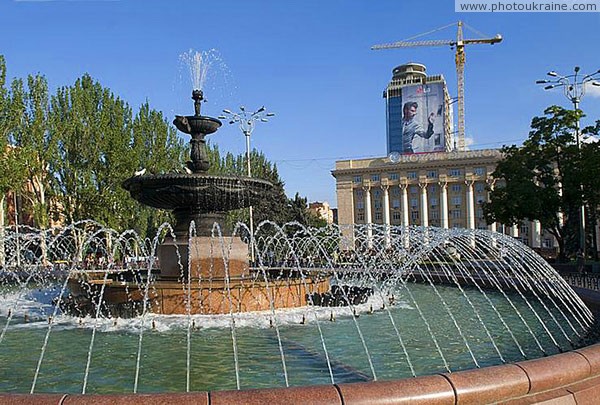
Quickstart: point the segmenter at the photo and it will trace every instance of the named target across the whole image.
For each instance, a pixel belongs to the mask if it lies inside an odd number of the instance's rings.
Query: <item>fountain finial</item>
[[[201,115],[200,111],[201,107],[201,103],[204,99],[203,95],[203,91],[199,89],[194,89],[192,92],[192,98],[194,101],[195,114],[196,116],[200,116]]]

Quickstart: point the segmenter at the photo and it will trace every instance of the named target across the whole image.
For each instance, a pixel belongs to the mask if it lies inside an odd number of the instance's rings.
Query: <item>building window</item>
[[[429,191],[432,193],[437,193],[437,187],[436,185],[432,185],[429,187]]]
[[[398,180],[399,178],[399,177],[398,173],[390,173],[389,176],[389,180]]]
[[[417,194],[418,192],[418,187],[416,186],[411,186],[410,189],[410,193],[413,194]]]
[[[354,176],[354,180],[353,178],[354,183],[362,183],[362,176],[358,175]]]
[[[476,167],[474,170],[474,174],[478,176],[483,176],[485,173],[485,168],[483,167]]]
[[[543,247],[546,248],[553,248],[553,240],[550,238],[545,238],[543,241]]]
[[[414,207],[418,207],[418,199],[414,198],[413,197],[410,201],[410,203],[411,207],[416,208]]]
[[[462,186],[463,185],[457,184],[452,184],[451,189],[452,192],[461,192]]]
[[[462,201],[462,196],[453,196],[451,200],[451,204],[456,205],[454,206],[461,205]]]
[[[401,218],[401,213],[399,211],[396,211],[392,212],[392,219],[396,221],[399,221]]]
[[[461,228],[461,223],[457,222],[454,222],[452,225],[453,228]]]
[[[419,212],[417,211],[411,211],[411,217],[412,221],[415,221],[419,219]]]
[[[400,189],[396,187],[395,186],[392,190],[392,195],[395,196],[399,196],[400,194]]]
[[[461,218],[461,210],[452,210],[451,212],[451,216],[453,219],[457,219]]]
[[[435,220],[439,219],[439,211],[437,210],[434,210],[430,211],[430,213],[431,219]]]
[[[364,193],[362,189],[358,189],[357,191],[356,189],[356,193],[357,197],[362,198],[364,194]]]
[[[477,209],[476,212],[476,217],[480,219],[483,218],[483,210],[481,209]]]
[[[376,198],[380,198],[381,196],[381,191],[380,189],[376,189],[375,191],[374,189],[374,197]]]
[[[372,174],[371,177],[371,181],[375,182],[379,182],[380,180],[380,175],[378,174]]]
[[[392,208],[395,209],[399,209],[400,207],[400,200],[398,199],[393,199],[392,202]]]
[[[475,189],[477,193],[483,193],[485,190],[485,185],[482,183],[476,183],[475,185]]]
[[[408,172],[407,173],[407,178],[410,179],[417,179],[417,172],[415,171],[410,171]]]
[[[438,174],[437,175],[437,170],[430,170],[428,171],[427,172],[427,178],[437,178]]]
[[[434,207],[438,205],[438,199],[436,198],[431,198],[430,200],[430,204],[433,208]]]
[[[358,212],[357,215],[357,220],[359,221],[363,221],[365,220],[365,216],[364,212]]]
[[[482,196],[478,196],[476,200],[477,202],[477,204],[483,204],[485,202],[485,198]]]
[[[528,234],[529,229],[528,225],[521,225],[520,230],[521,233],[524,234]]]
[[[362,200],[360,200],[356,202],[357,209],[364,209],[364,202]]]
[[[380,212],[375,212],[375,213],[374,217],[376,221],[381,221],[382,219],[382,213]]]
[[[462,170],[458,168],[452,168],[448,170],[448,175],[451,177],[460,177],[462,174]]]
[[[374,205],[375,209],[381,209],[382,207],[382,201],[379,199],[375,199],[374,201]]]

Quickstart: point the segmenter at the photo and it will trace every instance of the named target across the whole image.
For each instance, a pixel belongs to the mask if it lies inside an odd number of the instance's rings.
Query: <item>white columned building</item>
[[[387,156],[364,159],[338,160],[332,173],[336,179],[338,203],[338,220],[348,241],[353,242],[353,224],[368,225],[361,230],[363,237],[376,238],[374,223],[382,226],[381,238],[384,244],[385,230],[389,226],[390,241],[393,226],[407,227],[416,224],[435,227],[477,229],[485,226],[479,204],[489,200],[489,192],[502,186],[503,179],[493,179],[496,164],[502,157],[501,150],[482,150],[442,152],[402,155],[393,161]],[[523,242],[534,248],[551,248],[556,246],[553,237],[538,224],[527,222],[514,226],[508,226],[499,222],[487,224],[487,228],[491,231],[522,238]]]

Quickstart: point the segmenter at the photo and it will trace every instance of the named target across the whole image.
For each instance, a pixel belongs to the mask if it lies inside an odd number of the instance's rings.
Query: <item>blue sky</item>
[[[9,78],[40,72],[47,77],[52,93],[57,87],[69,85],[86,72],[125,100],[136,110],[146,99],[171,120],[174,114],[193,113],[190,97],[191,83],[178,58],[184,51],[217,49],[222,61],[209,77],[204,90],[208,101],[202,109],[205,114],[217,116],[223,108],[236,109],[241,104],[252,110],[264,105],[277,114],[269,123],[258,124],[251,142],[277,164],[290,197],[297,191],[311,200],[327,201],[336,207],[335,182],[330,173],[337,159],[382,156],[386,154],[384,101],[381,96],[395,66],[411,61],[426,64],[429,74],[444,74],[452,96],[456,95],[454,52],[447,47],[370,51],[371,45],[401,40],[460,20],[491,37],[500,32],[505,40],[496,46],[476,45],[468,47],[465,73],[466,133],[472,140],[472,150],[522,142],[527,136],[531,119],[551,104],[570,105],[560,91],[544,91],[534,83],[552,69],[568,75],[577,64],[587,73],[600,69],[600,13],[455,13],[453,0],[419,1],[381,0],[226,1],[90,0],[0,0],[0,53],[6,57]],[[226,125],[210,138],[223,150],[242,153],[246,142],[237,127]],[[584,124],[600,118],[600,92],[586,94],[581,106],[588,116]],[[451,39],[457,35],[453,27],[422,39]],[[478,36],[466,29],[465,38]]]

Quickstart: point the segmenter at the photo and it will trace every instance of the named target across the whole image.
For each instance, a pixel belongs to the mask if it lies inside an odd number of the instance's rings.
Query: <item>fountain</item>
[[[226,212],[255,205],[273,185],[262,179],[207,174],[210,165],[207,154],[205,137],[215,132],[222,125],[218,119],[201,115],[202,91],[197,89],[192,92],[195,114],[188,116],[176,116],[173,123],[182,132],[190,135],[190,160],[186,164],[186,173],[152,174],[137,174],[123,182],[123,187],[140,203],[159,209],[171,210],[176,220],[173,231],[157,248],[156,256],[159,268],[156,275],[150,274],[144,278],[153,280],[151,290],[140,290],[133,273],[121,272],[73,272],[69,282],[70,295],[63,303],[63,309],[79,315],[96,314],[92,302],[102,289],[104,299],[103,310],[114,316],[132,314],[132,307],[140,309],[147,304],[152,311],[162,314],[182,314],[193,313],[212,314],[268,310],[274,301],[283,306],[304,306],[308,296],[325,292],[329,286],[327,278],[318,276],[301,278],[287,277],[285,282],[276,279],[263,281],[257,270],[250,267],[248,245],[237,235],[232,235],[225,225],[224,219]],[[232,299],[236,301],[233,309],[227,304]],[[262,300],[255,299],[259,295],[264,296]],[[181,288],[186,282],[188,288]]]

